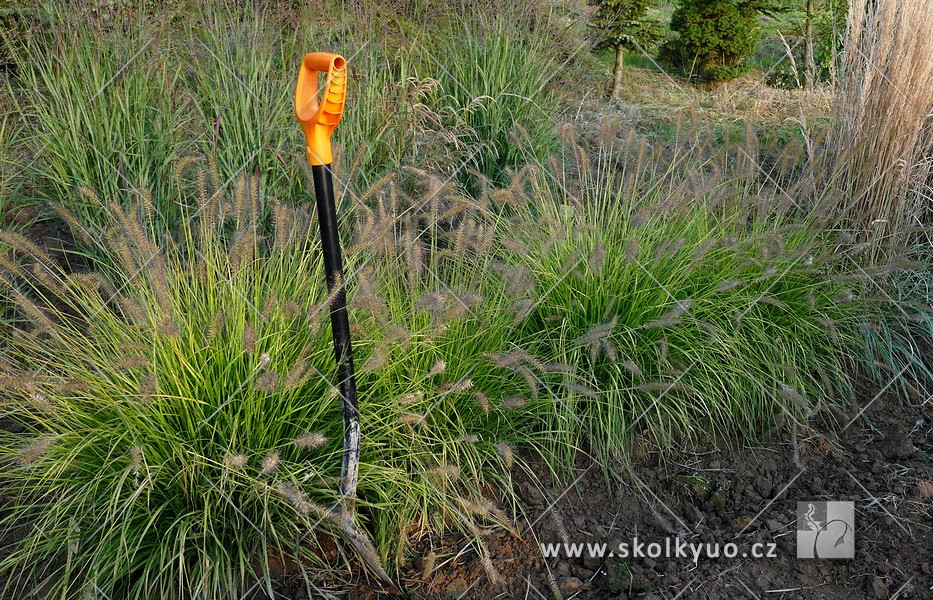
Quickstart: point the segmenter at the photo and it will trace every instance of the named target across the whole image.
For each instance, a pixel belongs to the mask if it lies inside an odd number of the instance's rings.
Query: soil
[[[436,557],[433,572],[425,574],[427,543],[403,570],[406,590],[411,598],[645,599],[822,599],[933,599],[933,400],[906,403],[894,397],[879,397],[852,426],[834,435],[814,433],[799,436],[798,457],[794,458],[789,431],[774,432],[758,448],[696,448],[670,456],[638,451],[630,465],[611,471],[608,483],[599,467],[580,470],[574,486],[551,485],[540,490],[524,481],[517,483],[527,509],[520,536],[499,531],[485,537],[493,566],[504,581],[496,585],[473,549],[458,535],[432,541]],[[743,552],[756,542],[775,545],[773,558],[664,559],[640,558],[542,558],[538,542],[561,542],[565,535],[572,542],[608,542],[610,547],[636,536],[647,543],[678,535],[687,542],[735,542]],[[855,509],[855,558],[850,560],[796,559],[797,502],[808,500],[854,501]],[[385,598],[389,595],[358,585],[349,598]]]

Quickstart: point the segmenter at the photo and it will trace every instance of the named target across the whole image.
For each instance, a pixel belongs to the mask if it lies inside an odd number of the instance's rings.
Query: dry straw
[[[840,183],[831,187],[842,194],[825,199],[837,205],[859,230],[878,245],[875,255],[907,241],[907,230],[918,224],[929,225],[929,191],[933,172],[933,29],[928,22],[933,10],[933,0],[887,0],[883,2],[853,2],[850,9],[846,49],[842,57],[842,77],[835,110],[839,126],[829,140],[834,168],[824,170]]]

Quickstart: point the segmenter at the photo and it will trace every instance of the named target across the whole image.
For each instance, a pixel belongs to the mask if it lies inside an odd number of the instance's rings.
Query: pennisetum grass
[[[18,269],[4,280],[3,295],[17,308],[19,335],[9,336],[9,375],[4,368],[2,417],[23,424],[26,435],[0,434],[1,484],[17,494],[1,525],[23,539],[2,562],[9,591],[26,596],[40,583],[50,593],[66,596],[90,582],[112,597],[190,596],[236,597],[255,585],[269,586],[267,556],[290,556],[310,580],[331,567],[322,563],[318,540],[327,535],[354,550],[371,570],[395,572],[411,527],[436,528],[458,513],[457,498],[478,497],[490,484],[507,490],[507,469],[523,464],[515,447],[534,447],[534,422],[544,426],[539,410],[510,414],[499,399],[527,392],[523,377],[515,381],[483,357],[514,347],[510,296],[501,282],[488,283],[485,270],[494,258],[488,243],[461,254],[441,252],[444,242],[423,244],[419,270],[403,262],[415,226],[387,231],[399,253],[383,254],[376,239],[348,258],[348,274],[369,258],[366,279],[336,283],[348,287],[360,365],[376,356],[377,367],[358,373],[363,436],[357,521],[333,515],[327,507],[338,505],[341,456],[341,408],[330,382],[335,381],[329,333],[319,323],[331,304],[317,248],[302,210],[277,208],[274,235],[253,234],[264,210],[257,202],[244,200],[241,209],[187,220],[178,235],[157,245],[131,211],[116,207],[110,252],[123,256],[121,270],[140,272],[124,281],[100,274],[70,275],[41,249],[18,242],[3,257]],[[261,182],[220,194],[219,206],[229,202],[228,195],[263,198]],[[436,234],[456,236],[449,222],[466,217],[460,209],[445,216]],[[379,299],[380,311],[357,309],[357,293]],[[474,514],[453,521],[469,537],[480,531],[468,521],[485,515]],[[471,310],[453,310],[464,297]],[[474,207],[469,218],[485,219]]]
[[[581,161],[574,137],[567,132],[568,154],[551,162],[554,173],[540,175],[535,204],[514,207],[511,244],[528,249],[525,253],[504,252],[499,274],[526,268],[533,276],[534,310],[522,320],[521,328],[535,354],[575,366],[573,374],[550,375],[563,401],[551,404],[563,427],[573,425],[595,455],[604,458],[625,453],[628,441],[638,432],[653,438],[662,449],[680,438],[707,434],[752,437],[764,423],[785,418],[785,410],[804,419],[814,404],[845,396],[850,387],[848,375],[860,356],[860,324],[870,318],[871,290],[857,276],[842,284],[838,275],[853,275],[853,265],[819,260],[820,255],[854,247],[857,241],[821,231],[818,218],[800,220],[761,198],[771,192],[739,162],[724,159],[715,184],[697,199],[695,186],[680,185],[715,150],[697,149],[689,137],[683,143],[696,150],[697,158],[685,158],[684,169],[670,170],[651,164],[647,152],[632,145],[628,155],[597,153],[594,160]],[[790,402],[780,392],[786,389],[799,390],[803,402]],[[578,193],[566,196],[572,180],[579,181]],[[627,165],[621,173],[607,168],[606,163]],[[583,257],[583,268],[567,268]],[[734,153],[734,143],[720,151]]]

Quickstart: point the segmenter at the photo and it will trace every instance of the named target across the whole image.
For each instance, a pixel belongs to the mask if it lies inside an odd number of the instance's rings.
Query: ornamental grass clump
[[[849,377],[862,349],[860,326],[884,310],[846,256],[854,244],[814,226],[758,177],[749,177],[740,163],[730,170],[710,171],[701,148],[678,170],[662,168],[632,143],[623,148],[604,146],[593,160],[570,140],[570,158],[528,178],[507,200],[517,214],[505,263],[528,271],[534,307],[521,326],[534,353],[575,367],[556,390],[555,417],[578,430],[571,438],[587,440],[592,453],[603,458],[624,453],[635,435],[663,448],[708,435],[753,438],[765,426],[783,423],[805,428],[811,415],[828,416],[845,401],[851,388]]]
[[[828,137],[825,151],[814,161],[813,170],[828,192],[824,200],[838,215],[838,221],[874,244],[869,257],[875,261],[893,260],[904,251],[904,245],[930,242],[924,235],[930,222],[930,189],[933,184],[933,72],[933,29],[923,24],[933,9],[931,0],[894,0],[883,3],[853,3],[849,12],[845,50],[841,56],[841,80],[832,115],[837,124]]]
[[[346,512],[338,491],[342,449],[341,417],[327,323],[329,299],[309,214],[267,197],[274,222],[261,226],[254,195],[262,190],[246,180],[231,198],[201,191],[178,236],[154,241],[144,205],[129,212],[113,204],[106,208],[118,217],[108,237],[118,276],[66,272],[45,252],[12,235],[4,238],[4,295],[17,311],[3,354],[0,417],[24,427],[24,434],[0,433],[0,484],[13,501],[4,508],[3,528],[19,541],[2,562],[9,591],[24,597],[41,585],[46,594],[69,598],[94,589],[113,598],[191,597],[238,598],[252,588],[272,595],[270,564],[280,565],[309,582],[355,553],[375,575],[391,573],[411,537],[453,526],[461,529],[483,557],[482,526],[508,526],[505,510],[464,511],[463,506],[487,506],[488,486],[508,490],[509,470],[523,467],[511,444],[526,445],[539,419],[532,410],[517,411],[502,406],[502,397],[528,394],[525,380],[508,378],[487,357],[511,349],[512,298],[495,287],[473,289],[482,278],[478,236],[462,234],[450,224],[453,213],[479,232],[484,215],[443,191],[408,205],[400,226],[357,238],[347,266],[358,360],[363,439],[356,515]],[[374,195],[377,206],[404,197],[390,184]],[[434,227],[431,243],[419,225]]]

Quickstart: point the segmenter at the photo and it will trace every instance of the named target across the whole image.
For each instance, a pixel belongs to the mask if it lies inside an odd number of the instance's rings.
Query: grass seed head
[[[247,354],[252,354],[255,352],[257,339],[255,330],[251,323],[247,323],[245,324],[242,336],[242,342],[244,350]]]
[[[57,391],[62,394],[72,394],[78,392],[86,391],[90,389],[90,384],[87,380],[77,379],[71,379],[61,383],[57,387]]]
[[[634,376],[638,377],[642,374],[641,370],[635,362],[629,359],[623,362],[622,366]]]
[[[423,581],[430,581],[432,575],[436,564],[437,554],[432,550],[422,559],[422,568],[421,577]]]
[[[33,390],[29,395],[29,401],[32,406],[44,413],[52,413],[55,409],[54,405],[46,395],[37,390]]]
[[[279,383],[279,378],[277,374],[268,372],[257,377],[254,383],[254,387],[259,390],[268,393],[273,393],[278,389]]]
[[[398,398],[398,402],[400,406],[409,406],[417,403],[424,399],[424,393],[420,391],[417,391],[412,393],[407,393],[403,395]]]
[[[718,328],[711,324],[703,322],[698,322],[697,326],[703,330],[708,334],[710,343],[714,343],[718,340],[720,332]]]
[[[290,504],[293,506],[298,513],[306,516],[311,513],[311,504],[304,495],[297,487],[290,483],[281,481],[276,483],[275,488],[276,492]]]
[[[510,445],[503,441],[497,443],[497,450],[507,469],[511,469],[514,464],[514,456],[513,451]]]
[[[508,238],[501,241],[501,246],[506,250],[518,256],[523,256],[529,251],[526,247],[519,242],[510,238]]]
[[[581,384],[572,382],[567,384],[567,388],[574,393],[589,398],[593,399],[598,398],[598,392],[592,388],[588,386]]]
[[[215,340],[223,332],[226,321],[226,314],[223,310],[219,310],[212,313],[207,333],[209,340]]]
[[[429,430],[425,416],[417,413],[408,413],[402,415],[398,418],[398,422],[400,425],[412,427],[418,427],[425,431]]]
[[[522,298],[515,302],[513,307],[514,313],[512,324],[516,326],[520,324],[529,316],[536,305],[536,302],[530,298]]]
[[[157,332],[163,337],[171,339],[178,339],[180,336],[180,330],[177,324],[169,320],[164,320],[157,326]]]
[[[845,303],[850,302],[855,299],[855,294],[850,290],[846,289],[841,292],[833,298],[836,303]]]
[[[44,264],[49,267],[54,267],[56,263],[52,259],[45,250],[24,236],[18,233],[6,230],[0,230],[0,241],[11,247],[16,252],[30,257]]]
[[[57,436],[43,436],[34,439],[25,446],[20,453],[20,460],[23,465],[29,465],[34,463],[47,453],[49,449],[57,440]]]
[[[144,455],[142,447],[138,445],[134,445],[129,448],[128,453],[129,463],[130,469],[134,472],[139,472],[144,460]]]
[[[279,306],[279,299],[277,294],[271,293],[267,298],[260,312],[265,320],[268,321],[272,319],[276,310]]]
[[[473,384],[472,379],[467,378],[455,383],[451,382],[446,383],[439,388],[439,392],[449,394],[457,394],[465,392],[472,388]]]
[[[299,357],[298,362],[289,370],[284,382],[285,389],[294,389],[302,384],[310,371],[305,365],[304,362],[303,357]]]
[[[21,292],[14,288],[10,290],[14,302],[31,321],[39,332],[46,333],[50,333],[54,332],[56,328],[56,324],[43,308],[41,308]]]
[[[741,278],[735,278],[722,283],[716,290],[720,292],[726,292],[738,288],[743,282]]]
[[[126,297],[119,299],[119,303],[125,316],[129,319],[130,322],[138,326],[149,326],[149,320],[145,310],[143,308],[139,303],[139,302],[131,298]]]
[[[421,297],[416,305],[416,310],[425,310],[437,314],[447,309],[451,300],[450,295],[444,292],[430,292],[425,294]]]
[[[482,392],[475,392],[474,399],[476,403],[481,409],[484,413],[488,414],[491,409],[491,405],[487,395]]]
[[[155,375],[146,375],[140,382],[137,399],[142,404],[148,403],[151,398],[155,393],[155,389],[156,379]]]
[[[454,480],[460,478],[461,470],[457,465],[447,464],[435,466],[428,470],[428,473],[431,478],[442,481],[449,480]]]
[[[44,288],[60,298],[67,298],[66,290],[62,285],[57,273],[53,273],[49,267],[39,262],[33,263],[32,272],[34,277]]]
[[[783,310],[790,310],[787,304],[779,299],[771,295],[767,294],[763,294],[758,298],[758,302],[769,305],[774,306]]]
[[[52,203],[50,207],[67,225],[70,233],[74,238],[83,243],[89,245],[93,243],[93,237],[78,217],[72,212],[59,203]]]
[[[26,274],[13,257],[9,257],[0,251],[0,276],[13,276],[24,279],[26,278]]]
[[[570,537],[564,521],[560,512],[556,506],[550,511],[552,524],[554,525],[562,541],[566,544],[570,544]]]
[[[117,230],[111,230],[106,233],[107,243],[118,259],[123,269],[125,275],[129,277],[137,273],[138,269],[136,260],[125,237],[121,236]]]
[[[563,600],[563,595],[559,585],[555,576],[552,571],[548,568],[547,574],[548,586],[553,596],[554,600]]]
[[[599,271],[605,261],[605,247],[601,241],[589,257],[589,266],[595,271]]]
[[[126,371],[148,367],[152,366],[150,360],[143,356],[139,355],[131,355],[119,359],[112,364],[113,370]]]
[[[574,371],[574,367],[570,364],[558,361],[554,361],[541,364],[541,371],[548,373],[571,373]]]
[[[523,365],[522,365],[515,368],[515,372],[522,376],[526,384],[533,399],[537,399],[539,391],[539,381],[531,369]]]
[[[237,454],[232,454],[224,456],[223,463],[224,467],[231,470],[242,470],[248,463],[248,457],[244,454],[241,453]]]
[[[367,372],[374,372],[385,368],[388,364],[388,350],[381,344],[375,348],[373,352],[364,363],[362,366],[362,371]]]
[[[262,474],[269,474],[277,470],[280,464],[281,460],[280,454],[276,451],[272,451],[263,459],[261,464],[262,470]]]
[[[486,574],[492,584],[496,586],[502,585],[505,580],[495,567],[487,552],[483,552],[481,555],[481,563]]]
[[[329,310],[333,309],[336,301],[341,294],[345,293],[345,282],[342,274],[338,272],[334,274],[332,281],[329,282],[329,290],[324,302],[323,307],[325,307]]]
[[[524,353],[520,351],[513,351],[515,352],[503,353],[499,353],[489,352],[484,355],[497,367],[503,369],[511,369],[522,362],[524,359]]]
[[[322,447],[328,443],[328,437],[321,433],[316,433],[312,432],[303,434],[295,438],[294,443],[297,447],[305,449],[317,449]]]
[[[523,408],[527,406],[527,400],[520,396],[509,396],[502,399],[502,406],[507,409],[512,410],[518,410]]]
[[[782,398],[789,402],[795,407],[801,409],[805,408],[807,405],[806,399],[795,389],[787,385],[781,385],[780,394]]]
[[[445,360],[438,360],[433,364],[431,368],[426,375],[425,378],[428,379],[444,373],[447,366]]]

